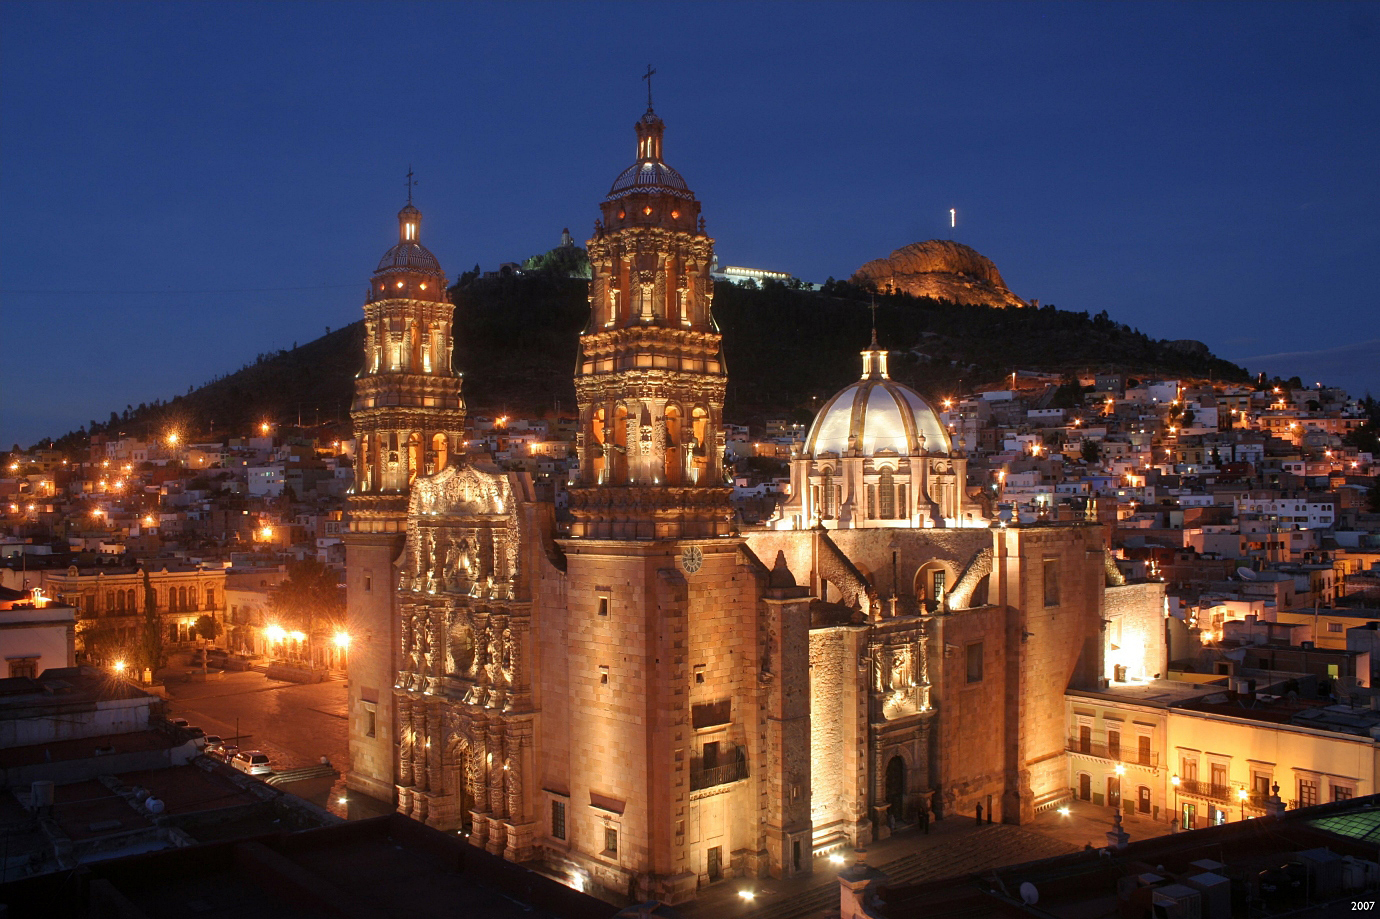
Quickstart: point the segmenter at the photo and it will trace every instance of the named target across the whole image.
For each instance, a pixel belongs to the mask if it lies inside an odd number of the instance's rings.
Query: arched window
[[[604,408],[599,408],[593,413],[589,430],[590,438],[588,446],[591,458],[591,474],[588,479],[596,483],[603,483],[607,481],[608,465],[608,435],[605,412]]]
[[[713,445],[711,441],[715,433],[710,430],[710,421],[708,411],[702,407],[697,407],[692,410],[691,421],[692,452],[690,458],[690,481],[697,484],[705,479],[709,471]]]
[[[682,417],[680,409],[674,405],[667,405],[664,416],[665,434],[664,481],[669,484],[679,484],[683,482],[686,463],[684,436],[682,428]]]
[[[127,596],[126,605],[128,610],[133,611],[137,610],[136,593],[135,589],[131,588],[126,591]]]
[[[833,517],[835,513],[834,490],[834,478],[832,469],[826,468],[823,473],[822,480],[822,500],[820,510],[820,517]]]
[[[890,468],[884,467],[881,472],[878,486],[879,496],[879,511],[881,519],[894,519],[896,515],[896,492],[893,473]]]
[[[188,593],[189,609],[194,610],[199,610],[197,594],[197,590],[195,586],[188,589]]]
[[[206,593],[206,608],[209,610],[214,609],[215,601],[215,592],[214,588],[207,588]]]
[[[627,405],[619,404],[615,410],[610,457],[611,470],[609,480],[614,484],[623,484],[627,482],[628,476],[627,458],[628,454],[628,428],[629,422]]]
[[[108,612],[116,610],[115,594],[114,591],[107,591],[106,593],[105,606],[105,610]]]
[[[446,435],[441,433],[436,433],[432,439],[432,452],[434,459],[434,465],[433,472],[438,473],[446,468],[448,464],[448,447]]]

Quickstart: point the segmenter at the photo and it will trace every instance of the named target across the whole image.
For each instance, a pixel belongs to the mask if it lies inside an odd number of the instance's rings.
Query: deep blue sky
[[[667,121],[666,156],[698,193],[722,263],[777,269],[822,282],[915,240],[952,237],[991,257],[1018,296],[1113,316],[1156,337],[1201,339],[1220,355],[1265,370],[1380,392],[1380,329],[1376,292],[1380,245],[1380,6],[1373,4],[499,4],[4,3],[0,8],[0,322],[0,445],[57,435],[130,404],[170,397],[254,359],[360,318],[366,278],[394,238],[408,164],[416,169],[424,240],[453,278],[476,263],[488,268],[551,248],[565,225],[585,240],[612,178],[635,157],[632,125],[646,105],[641,70],[653,63],[657,111]]]

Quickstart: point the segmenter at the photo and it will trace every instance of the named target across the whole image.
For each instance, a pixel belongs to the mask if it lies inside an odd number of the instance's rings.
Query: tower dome
[[[890,379],[886,369],[887,352],[878,349],[874,334],[871,350],[863,352],[863,378],[846,387],[827,401],[814,420],[804,445],[804,454],[814,459],[826,454],[872,456],[882,453],[949,455],[952,451],[950,439],[938,415],[918,393],[906,386]]]
[[[387,251],[380,261],[375,273],[398,271],[419,272],[441,276],[443,271],[436,257],[419,242],[421,217],[420,211],[409,202],[399,213],[399,242]]]
[[[693,195],[683,177],[674,169],[662,161],[662,142],[665,128],[664,123],[649,106],[648,110],[635,125],[638,139],[638,159],[616,178],[606,198],[611,201],[635,194],[662,194],[693,201]]]

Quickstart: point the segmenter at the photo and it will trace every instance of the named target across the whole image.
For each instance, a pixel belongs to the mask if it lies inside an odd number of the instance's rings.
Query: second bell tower
[[[681,176],[661,159],[664,124],[650,107],[636,124],[637,160],[618,176],[601,206],[602,214],[587,245],[592,269],[590,322],[580,338],[580,354],[575,381],[580,412],[578,481],[570,490],[574,537],[647,539],[717,536],[730,532],[729,489],[724,485],[722,415],[726,380],[720,337],[711,315],[713,240],[705,234],[700,205]]]

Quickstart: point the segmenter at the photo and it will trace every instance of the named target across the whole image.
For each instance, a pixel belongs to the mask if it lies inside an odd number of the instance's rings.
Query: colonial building
[[[385,491],[364,471],[356,485],[350,561],[352,786],[389,796],[402,812],[441,828],[469,830],[471,842],[513,860],[538,862],[576,882],[679,903],[722,877],[808,874],[816,854],[841,843],[859,845],[918,819],[981,812],[1017,824],[1069,796],[1064,691],[1100,685],[1105,667],[1104,611],[1124,583],[1105,553],[1103,529],[1088,523],[1015,527],[991,525],[967,491],[963,445],[954,448],[933,410],[914,392],[888,379],[884,350],[865,350],[862,378],[826,404],[792,466],[793,501],[771,525],[742,532],[733,524],[723,466],[722,407],[727,375],[711,313],[713,245],[689,185],[663,158],[663,123],[650,108],[636,124],[637,156],[606,195],[589,249],[591,312],[577,367],[579,471],[571,487],[569,534],[557,533],[552,505],[536,500],[527,476],[454,461],[393,478]],[[1119,596],[1112,606],[1163,605],[1159,588]]]
[[[214,617],[221,635],[225,619],[225,570],[205,569],[172,561],[153,560],[142,567],[79,569],[75,565],[63,570],[44,571],[41,583],[47,595],[76,610],[76,651],[104,656],[136,644],[145,626],[145,613],[151,601],[162,623],[164,648],[192,647],[198,640],[196,622],[202,615]]]

